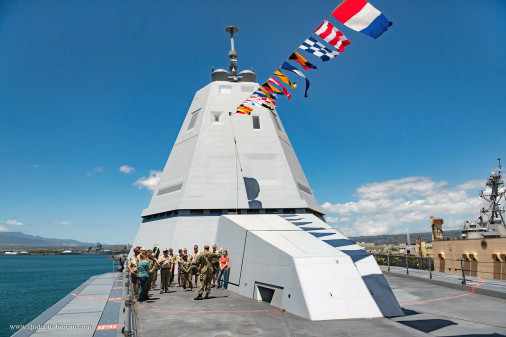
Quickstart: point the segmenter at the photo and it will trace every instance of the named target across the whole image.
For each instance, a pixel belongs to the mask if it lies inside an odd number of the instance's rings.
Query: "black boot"
[[[204,298],[207,299],[209,299],[209,293],[207,292]]]
[[[198,294],[198,296],[193,299],[195,300],[202,300],[202,294]]]

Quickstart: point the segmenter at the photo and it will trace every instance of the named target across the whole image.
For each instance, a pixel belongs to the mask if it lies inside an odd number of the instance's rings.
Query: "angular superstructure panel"
[[[235,113],[235,108],[247,98],[259,85],[254,83],[215,81],[198,91],[191,105],[162,174],[158,187],[153,195],[150,205],[143,213],[143,217],[175,210],[189,210],[280,209],[310,209],[323,215],[323,211],[317,203],[284,129],[276,110],[272,111],[262,107],[256,107],[249,116]]]
[[[229,289],[246,296],[256,292],[258,288],[278,294],[277,299],[270,298],[270,303],[289,312],[314,320],[340,319],[404,315],[402,310],[390,289],[373,256],[349,240],[343,239],[342,245],[334,245],[334,241],[324,240],[319,236],[314,234],[324,230],[327,234],[342,236],[313,215],[305,214],[293,216],[294,221],[278,215],[268,215],[240,215],[222,216],[218,225],[217,244],[227,247],[230,257],[230,266]],[[306,227],[308,222],[314,227]]]

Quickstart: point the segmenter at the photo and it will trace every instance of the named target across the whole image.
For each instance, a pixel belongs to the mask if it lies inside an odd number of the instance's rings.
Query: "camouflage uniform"
[[[197,260],[197,265],[201,265],[200,272],[200,284],[198,294],[201,295],[206,289],[206,297],[208,296],[211,290],[211,284],[213,277],[213,264],[212,262],[214,258],[219,258],[222,256],[221,251],[219,253],[215,253],[208,251],[204,251],[198,255]]]
[[[158,266],[154,258],[148,258],[149,268],[150,272],[151,270],[153,271],[149,273],[149,277],[147,289],[149,290],[150,289],[153,282],[154,281],[156,282],[158,270]]]
[[[191,279],[191,274],[192,266],[191,262],[187,260],[185,262],[184,260],[180,262],[181,278],[182,285],[185,290],[186,288],[187,283],[189,283],[189,287],[193,290],[193,285]]]

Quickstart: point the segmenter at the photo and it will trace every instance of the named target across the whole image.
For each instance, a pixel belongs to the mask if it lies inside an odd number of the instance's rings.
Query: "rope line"
[[[235,134],[233,118],[234,118],[235,113],[229,112],[229,116],[231,117],[231,121],[233,136],[235,151],[236,159],[235,157],[236,163],[236,213],[238,214],[238,202],[239,188],[239,171],[237,166],[239,165],[240,173],[241,171],[241,176],[244,178],[242,166],[240,159],[240,157],[238,151],[237,142]]]

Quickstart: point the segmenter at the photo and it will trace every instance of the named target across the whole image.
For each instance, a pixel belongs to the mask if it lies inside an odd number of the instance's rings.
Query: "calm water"
[[[0,255],[0,336],[11,336],[15,331],[10,329],[9,324],[24,324],[28,323],[92,276],[105,273],[112,272],[112,261],[108,255],[71,255],[67,256],[55,255],[33,255],[19,256]]]

